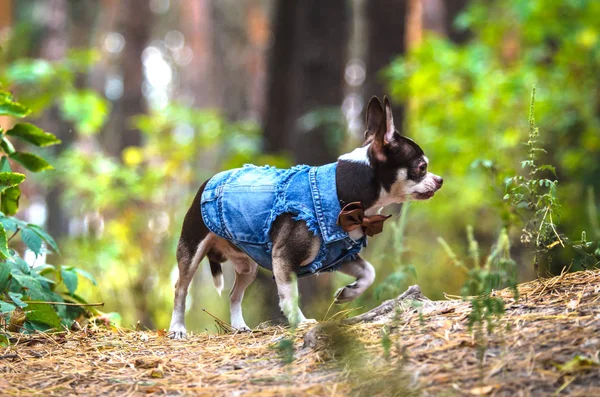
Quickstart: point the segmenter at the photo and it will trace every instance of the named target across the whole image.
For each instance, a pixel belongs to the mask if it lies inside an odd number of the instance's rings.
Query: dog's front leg
[[[342,264],[339,270],[341,272],[355,277],[356,281],[348,285],[337,290],[335,294],[335,303],[345,303],[353,300],[362,294],[373,282],[375,278],[375,269],[369,262],[358,256],[357,259]]]
[[[272,257],[273,272],[278,289],[280,309],[285,314],[291,326],[306,322],[315,322],[315,320],[307,320],[298,306],[299,299],[297,281],[295,274],[297,270],[313,261],[319,251],[320,245],[320,240],[310,232],[304,221],[294,221],[291,214],[283,214],[275,220],[271,233],[271,238],[273,242]]]
[[[308,321],[300,309],[298,304],[299,300],[297,280],[288,262],[283,258],[279,258],[273,257],[273,271],[278,291],[280,308],[288,320],[290,325],[295,326],[301,323]]]

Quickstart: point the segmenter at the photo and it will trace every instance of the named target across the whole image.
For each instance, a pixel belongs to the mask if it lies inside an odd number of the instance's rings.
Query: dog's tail
[[[214,286],[220,297],[224,286],[224,279],[221,264],[213,259],[209,258],[210,267]]]

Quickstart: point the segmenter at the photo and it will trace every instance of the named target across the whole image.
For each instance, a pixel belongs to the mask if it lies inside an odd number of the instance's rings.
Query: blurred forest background
[[[86,300],[106,302],[105,311],[118,312],[124,326],[168,327],[176,277],[175,249],[184,215],[200,183],[220,170],[248,163],[288,166],[296,163],[325,164],[362,143],[364,107],[371,95],[389,94],[395,107],[396,127],[423,147],[431,162],[430,171],[445,177],[444,188],[431,201],[410,204],[400,222],[398,207],[386,210],[397,215],[383,234],[372,240],[364,255],[378,270],[375,286],[350,307],[368,309],[417,282],[430,298],[443,298],[443,292],[457,294],[464,282],[464,273],[454,265],[436,239],[441,236],[461,256],[468,251],[466,227],[471,224],[484,257],[504,226],[508,228],[521,281],[537,277],[528,248],[520,244],[522,224],[503,202],[505,177],[519,171],[525,156],[531,86],[537,87],[536,117],[547,152],[542,160],[556,166],[562,207],[561,227],[566,236],[577,240],[585,229],[589,238],[600,239],[597,197],[600,187],[600,2],[593,0],[320,0],[0,0],[0,83],[33,111],[29,119],[64,141],[53,148],[50,159],[55,168],[29,179],[22,185],[21,216],[46,228],[60,243],[61,255],[28,256],[29,262],[70,264],[95,274],[99,286],[80,280]],[[201,308],[228,320],[228,298],[216,295],[207,263],[201,265],[189,294],[188,330],[214,332],[213,321]],[[302,307],[308,317],[322,319],[335,291],[350,280],[342,274],[324,274],[301,281]],[[250,327],[278,315],[276,288],[270,273],[263,270],[245,295],[244,310]],[[560,272],[563,266],[582,267],[572,252],[558,250],[537,272]],[[226,289],[232,285],[232,270],[225,266]],[[8,126],[14,121],[4,116],[0,122]]]

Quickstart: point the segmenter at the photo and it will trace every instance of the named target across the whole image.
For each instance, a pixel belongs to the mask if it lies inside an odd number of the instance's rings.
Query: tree
[[[406,46],[406,27],[407,0],[369,0],[366,5],[365,15],[367,24],[367,44],[365,61],[366,71],[366,77],[363,91],[367,100],[374,95],[380,96],[387,93],[384,79],[380,72],[390,64],[393,59],[399,55],[404,54]],[[399,103],[395,103],[393,110],[396,128],[401,130],[404,118],[404,107]]]
[[[146,113],[145,99],[142,92],[142,87],[144,79],[144,73],[142,61],[142,54],[150,39],[153,17],[147,0],[128,0],[119,3],[120,13],[119,24],[121,28],[124,40],[125,50],[123,51],[122,68],[123,94],[114,105],[114,111],[104,133],[104,143],[109,153],[115,156],[119,156],[123,149],[129,146],[140,146],[142,141],[141,132],[128,121],[133,116]]]
[[[44,39],[41,44],[41,56],[53,60],[63,58],[66,54],[67,46],[77,49],[86,49],[90,47],[92,32],[88,27],[93,25],[97,12],[97,4],[93,2],[70,2],[60,1],[54,1],[52,12],[49,13],[54,17],[48,19],[50,25],[45,28]],[[67,211],[63,208],[61,197],[63,187],[60,183],[51,187],[46,198],[46,204],[48,208],[48,216],[47,223],[49,232],[56,237],[62,237],[68,230],[69,221]],[[53,106],[49,110],[44,118],[43,123],[49,130],[54,131],[64,144],[54,147],[54,154],[58,155],[67,148],[75,139],[72,126],[62,118],[57,107]],[[77,76],[75,84],[79,89],[87,85],[87,75],[83,74]],[[67,26],[67,17],[70,23],[70,30]]]
[[[317,0],[296,1],[278,0],[275,5],[273,25],[274,41],[269,60],[266,104],[264,120],[264,138],[265,150],[270,153],[287,152],[291,154],[294,163],[321,165],[336,160],[339,148],[334,146],[325,125],[318,123],[308,128],[299,122],[300,118],[308,113],[328,108],[339,108],[343,100],[344,90],[343,80],[349,31],[349,9],[346,0],[330,0],[325,2]],[[323,294],[329,293],[329,277],[321,277],[319,279],[311,278],[308,282],[300,281],[301,296],[312,301],[322,300]],[[277,307],[275,287],[271,280],[262,278],[259,274],[259,281],[270,286],[267,295],[269,307]]]
[[[307,129],[299,125],[299,119],[309,112],[328,107],[339,107],[343,99],[343,80],[349,24],[349,10],[345,0],[335,0],[324,2],[316,0],[297,2],[280,0],[275,4],[274,39],[272,51],[270,55],[269,76],[264,124],[265,149],[269,152],[289,151],[293,155],[294,162],[318,165],[333,161],[339,153],[337,148],[330,144],[325,127],[321,124]]]

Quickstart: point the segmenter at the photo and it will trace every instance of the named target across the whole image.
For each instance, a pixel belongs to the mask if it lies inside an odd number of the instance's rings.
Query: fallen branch
[[[342,323],[351,325],[363,322],[375,322],[394,313],[397,307],[404,301],[414,300],[414,301],[430,303],[432,301],[423,295],[419,285],[414,285],[409,287],[406,291],[394,299],[387,300],[380,305],[369,311],[360,315],[343,320]]]
[[[61,302],[39,301],[24,301],[25,303],[42,304],[62,305],[66,306],[70,306],[91,307],[103,307],[104,303],[103,302],[99,303],[83,303]]]
[[[339,324],[344,325],[351,325],[361,323],[387,322],[395,314],[397,309],[402,303],[414,301],[430,304],[434,303],[422,294],[420,287],[417,284],[409,287],[406,291],[394,299],[387,300],[380,305],[369,311],[360,315],[342,320]],[[303,349],[307,348],[311,349],[317,347],[317,340],[329,323],[322,323],[313,327],[310,331],[305,334],[304,338]]]

